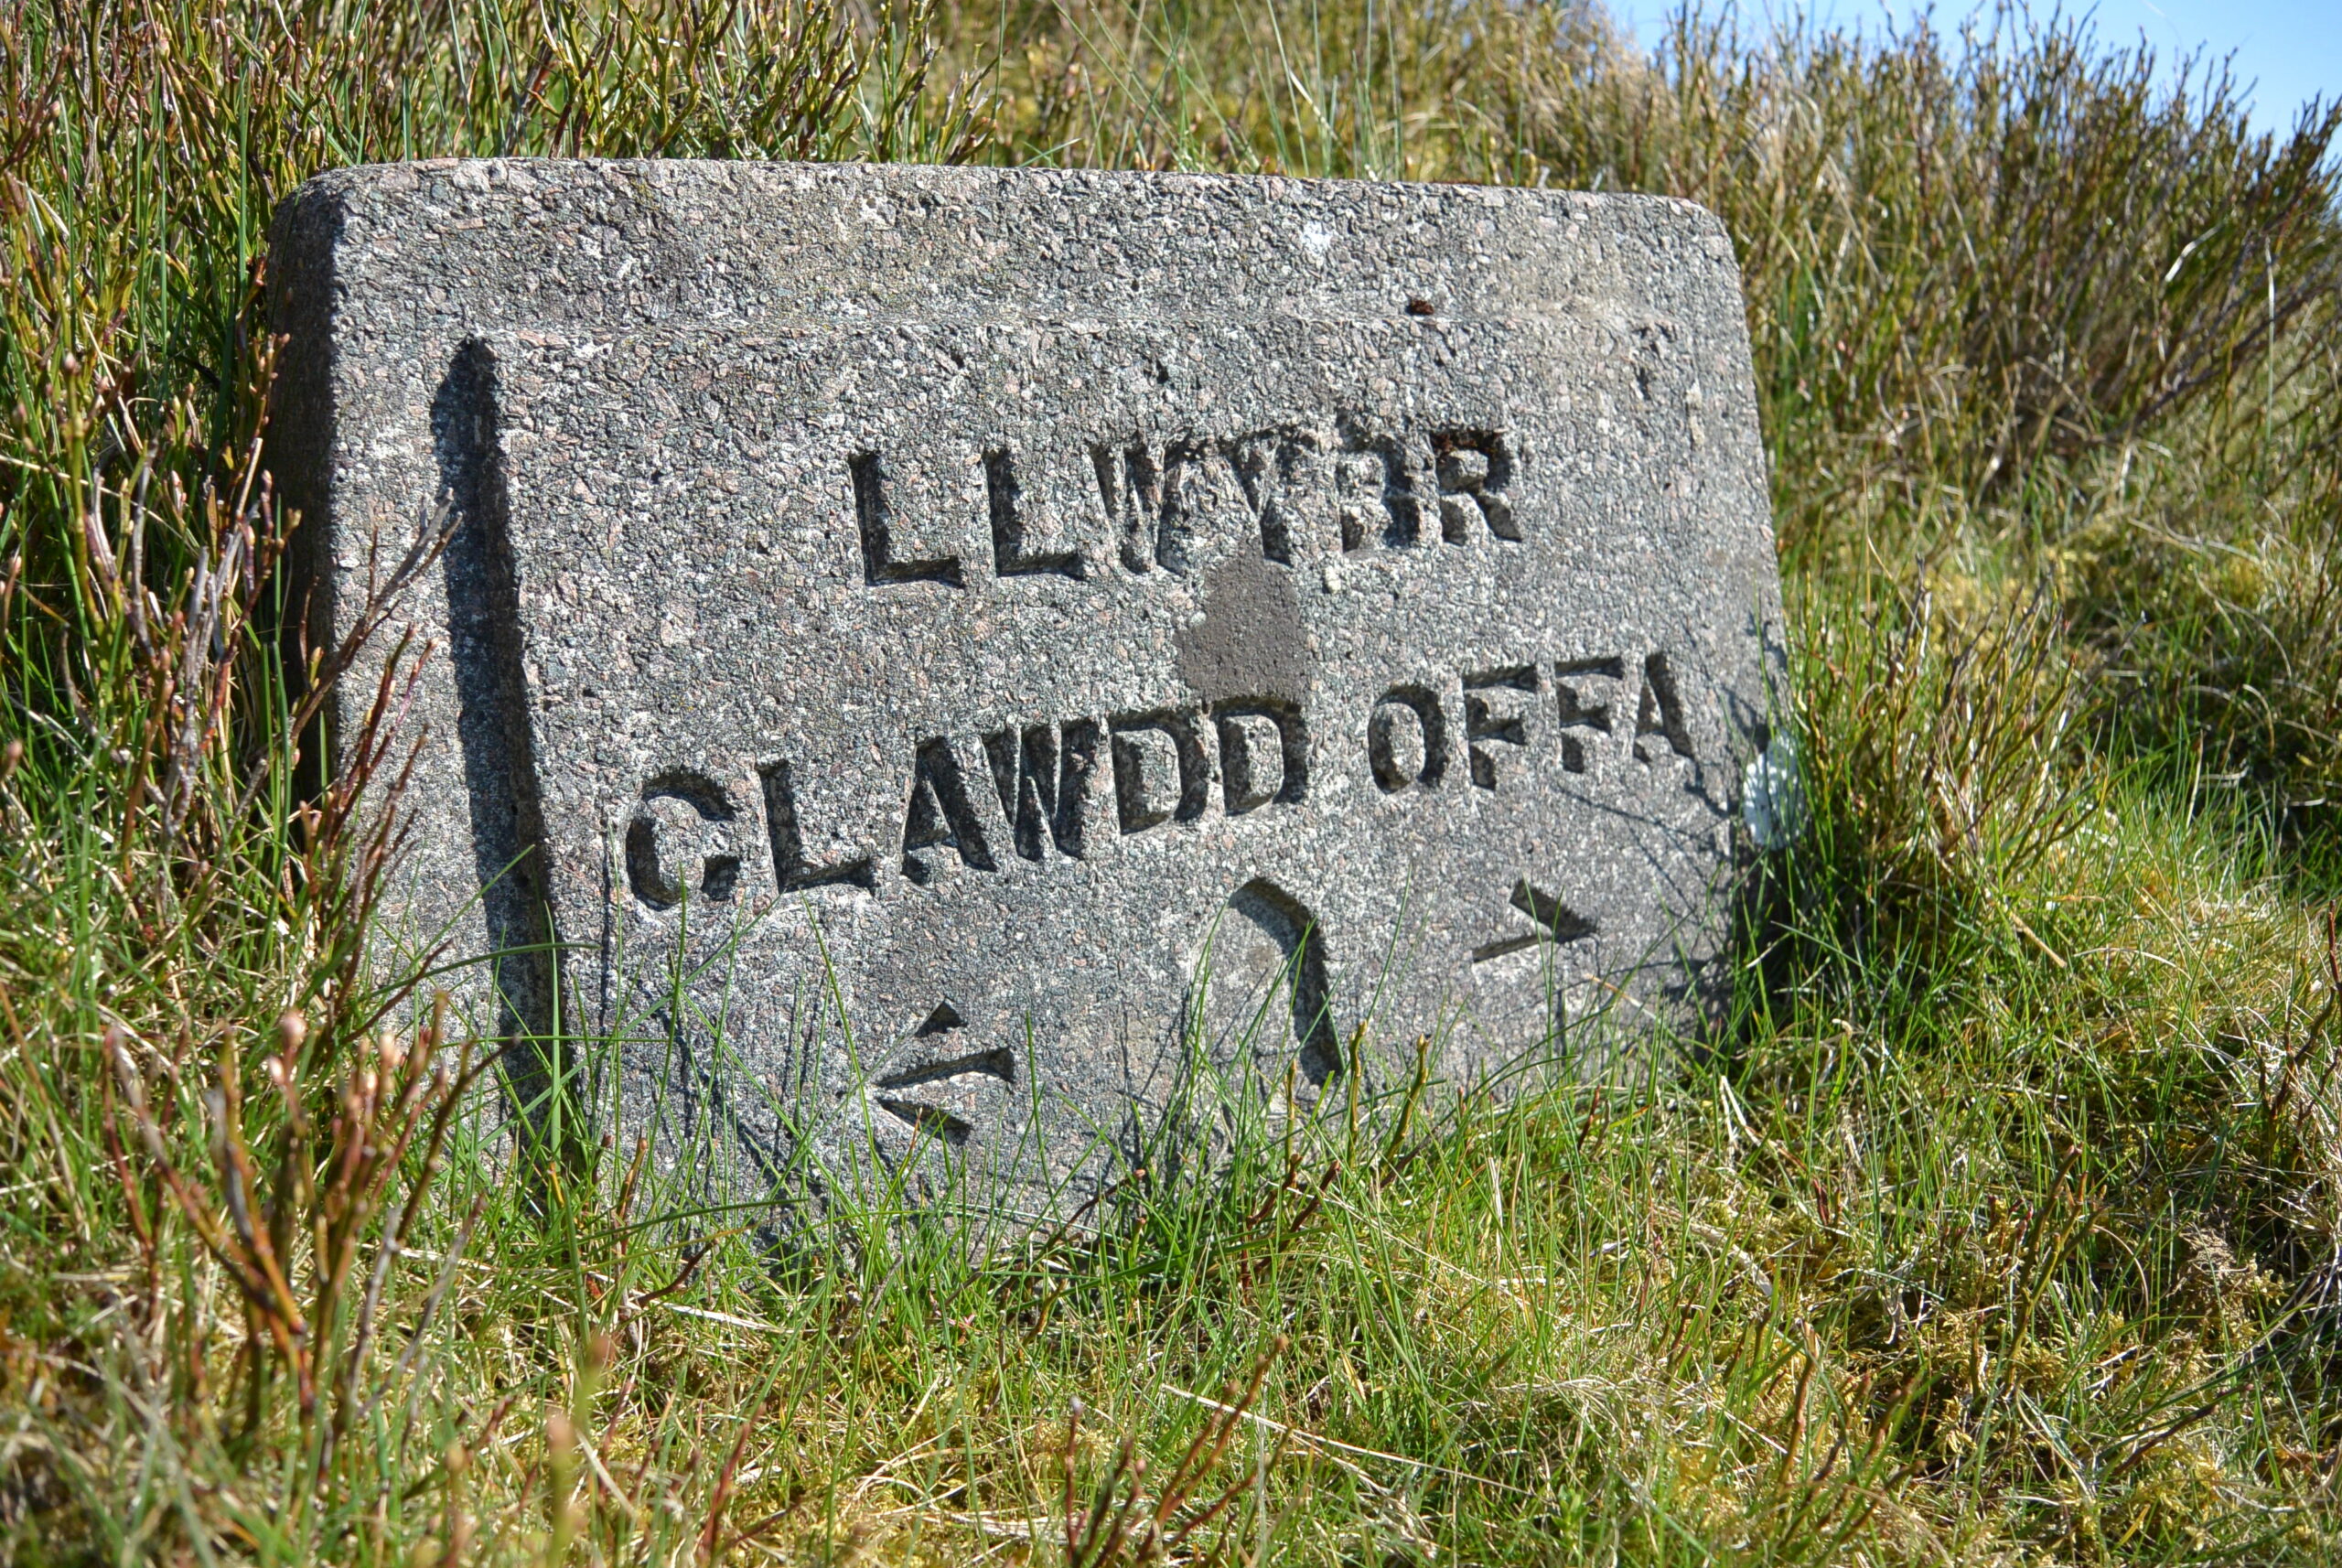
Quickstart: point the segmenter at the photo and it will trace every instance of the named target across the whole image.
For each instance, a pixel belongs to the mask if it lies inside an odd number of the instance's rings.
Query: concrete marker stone
[[[1471,1079],[1532,1050],[1616,1071],[1653,1027],[1696,1029],[1716,1002],[1730,902],[1754,853],[1740,800],[1782,667],[1778,579],[1736,269],[1714,217],[1666,199],[1274,178],[883,166],[500,160],[349,169],[313,179],[284,205],[273,240],[276,320],[289,340],[270,442],[279,491],[305,515],[299,553],[312,639],[345,628],[371,580],[443,519],[449,547],[391,618],[433,641],[402,732],[424,737],[383,941],[482,960],[462,987],[481,1029],[616,1039],[617,1114],[712,1184],[825,1187],[898,1169],[932,1191],[973,1170],[1037,1213],[1114,1178],[1219,1076],[1293,1115],[1341,1090],[1356,1030],[1381,1082],[1423,1037],[1442,1074]],[[394,639],[381,636],[338,703],[348,735]]]

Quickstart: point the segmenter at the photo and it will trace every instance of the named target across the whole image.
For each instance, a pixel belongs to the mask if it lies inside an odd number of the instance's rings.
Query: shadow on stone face
[[[458,703],[458,736],[477,875],[479,880],[508,1081],[516,1113],[543,1132],[562,1068],[557,1028],[558,961],[547,887],[547,856],[519,628],[520,621],[495,361],[488,344],[473,338],[459,346],[432,401],[431,422],[441,499],[454,516],[442,565],[448,621],[449,660]]]

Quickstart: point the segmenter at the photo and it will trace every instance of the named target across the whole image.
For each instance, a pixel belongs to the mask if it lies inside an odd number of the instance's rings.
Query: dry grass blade
[[[1067,1568],[1103,1568],[1173,1559],[1217,1563],[1233,1548],[1233,1534],[1221,1530],[1208,1557],[1195,1558],[1190,1548],[1198,1533],[1222,1518],[1240,1498],[1263,1482],[1273,1458],[1240,1476],[1206,1501],[1199,1491],[1221,1460],[1237,1428],[1250,1413],[1272,1369],[1291,1345],[1283,1335],[1255,1360],[1248,1380],[1230,1383],[1225,1402],[1214,1405],[1167,1476],[1154,1487],[1155,1500],[1149,1508],[1145,1497],[1149,1464],[1133,1433],[1116,1448],[1114,1462],[1097,1484],[1086,1512],[1076,1505],[1077,1455],[1083,1408],[1078,1401],[1070,1408],[1060,1461],[1062,1486],[1061,1516]]]

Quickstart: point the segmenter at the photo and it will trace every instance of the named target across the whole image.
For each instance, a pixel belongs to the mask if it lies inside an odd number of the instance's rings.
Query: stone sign
[[[672,1159],[719,1147],[750,1180],[826,1179],[865,1155],[928,1180],[955,1159],[1041,1187],[1093,1187],[1210,1090],[1254,1090],[1273,1116],[1391,1080],[1394,1061],[1467,1079],[1533,1052],[1596,1058],[1650,1026],[1697,1022],[1748,851],[1741,776],[1762,748],[1780,639],[1774,552],[1737,277],[1727,236],[1704,210],[1664,199],[1265,178],[860,166],[496,161],[355,168],[311,181],[280,214],[272,262],[287,360],[272,434],[280,491],[306,515],[312,637],[339,629],[421,536],[450,532],[339,701],[346,736],[403,625],[435,649],[401,712],[422,743],[387,936],[457,958],[495,952],[508,1028],[621,1042],[603,1091]]]

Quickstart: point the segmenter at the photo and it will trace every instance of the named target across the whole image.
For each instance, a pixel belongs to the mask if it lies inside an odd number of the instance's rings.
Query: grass
[[[1650,59],[1577,8],[1134,0],[840,10],[821,4],[13,1],[0,11],[0,1552],[18,1562],[2328,1562],[2342,1536],[2342,1193],[2336,900],[2342,865],[2342,333],[2337,332],[2336,111],[2262,135],[2216,69],[2175,91],[2078,22],[1999,12],[1969,38],[1736,32],[1729,16],[1685,16]],[[1673,190],[1714,206],[1741,247],[1791,612],[1808,831],[1769,865],[1726,1050],[1678,1052],[1640,1085],[1539,1084],[1507,1102],[1438,1087],[1379,1118],[1239,1140],[1226,1180],[1133,1182],[1099,1225],[972,1256],[916,1206],[842,1211],[823,1258],[777,1268],[753,1229],[604,1145],[577,1167],[514,1163],[476,1046],[367,961],[365,915],[390,842],[356,804],[395,785],[395,736],[348,746],[322,787],[301,789],[299,700],[338,665],[288,672],[267,629],[286,530],[263,484],[262,239],[274,200],[318,166],[461,151],[1132,163]]]

